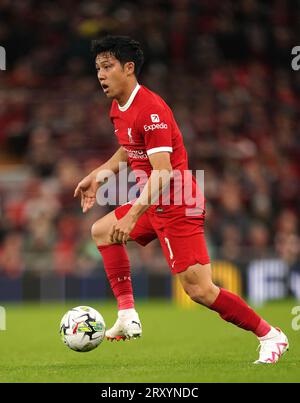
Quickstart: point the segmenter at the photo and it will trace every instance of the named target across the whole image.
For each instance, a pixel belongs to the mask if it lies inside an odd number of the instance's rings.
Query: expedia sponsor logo
[[[151,121],[154,123],[159,123],[160,121],[159,115],[157,114],[151,114],[150,117],[151,117]]]
[[[144,130],[147,131],[152,130],[152,131],[156,129],[167,129],[168,127],[168,125],[167,124],[162,122],[163,123],[158,124],[146,125],[144,125]]]

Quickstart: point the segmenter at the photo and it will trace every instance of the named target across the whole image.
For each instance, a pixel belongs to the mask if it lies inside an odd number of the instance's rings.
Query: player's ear
[[[127,62],[126,64],[125,62],[124,68],[125,72],[128,76],[134,74],[135,72],[135,66],[134,62]]]

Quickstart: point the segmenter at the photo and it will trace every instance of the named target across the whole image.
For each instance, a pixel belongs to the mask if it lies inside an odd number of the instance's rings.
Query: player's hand
[[[83,213],[85,213],[91,208],[92,208],[96,200],[96,193],[98,189],[99,185],[96,181],[92,176],[88,175],[83,180],[79,182],[74,192],[74,197],[81,196],[81,206]]]
[[[127,213],[124,217],[119,220],[118,221],[112,228],[109,235],[112,243],[124,243],[126,244],[130,236],[131,231],[132,231],[135,226],[137,220],[128,214]]]

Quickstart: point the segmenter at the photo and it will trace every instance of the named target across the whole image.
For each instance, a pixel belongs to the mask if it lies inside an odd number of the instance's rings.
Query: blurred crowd
[[[141,42],[145,51],[145,65],[139,81],[161,95],[172,108],[183,135],[189,156],[190,168],[205,170],[205,193],[207,200],[206,234],[211,256],[216,259],[224,259],[241,264],[250,259],[277,256],[299,270],[300,160],[300,73],[291,69],[291,49],[296,46],[300,31],[300,1],[222,0],[142,0],[138,1],[96,0],[61,0],[56,2],[27,0],[1,0],[0,5],[0,45],[5,47],[7,56],[7,71],[0,71],[0,271],[17,278],[25,269],[44,273],[51,270],[61,273],[87,273],[99,269],[101,258],[90,237],[90,228],[93,222],[109,211],[109,207],[97,206],[84,216],[81,212],[79,202],[73,198],[74,187],[83,176],[106,160],[117,147],[108,115],[110,103],[100,90],[90,52],[90,40],[108,33],[130,35]],[[130,245],[129,250],[134,268],[156,271],[169,271],[155,241],[145,248]]]

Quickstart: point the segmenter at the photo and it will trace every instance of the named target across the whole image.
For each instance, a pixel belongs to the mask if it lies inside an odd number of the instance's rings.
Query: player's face
[[[118,99],[123,92],[127,84],[128,77],[125,66],[122,66],[120,62],[112,55],[108,53],[102,53],[97,56],[95,62],[98,79],[103,90],[107,97],[112,98]]]

